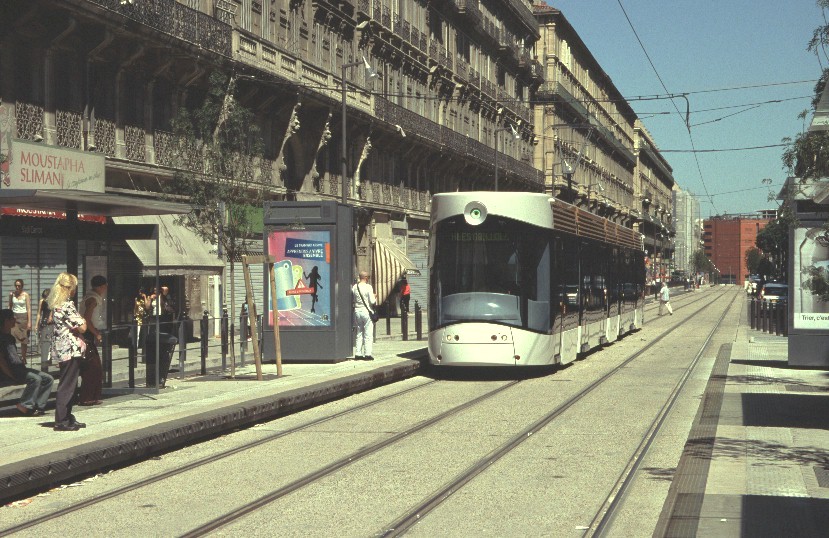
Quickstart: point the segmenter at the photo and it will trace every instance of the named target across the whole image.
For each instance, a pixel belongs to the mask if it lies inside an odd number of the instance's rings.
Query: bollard
[[[221,362],[223,371],[227,369],[228,338],[228,316],[227,309],[223,307],[220,325],[221,335],[221,356],[222,354]]]
[[[762,332],[768,332],[768,306],[766,302],[762,300],[761,305],[761,322]]]
[[[135,369],[137,366],[138,340],[137,336],[135,338],[131,338],[131,344],[128,348],[128,388],[135,388]],[[136,324],[135,329],[137,335],[141,327]]]
[[[408,341],[408,314],[405,310],[401,310],[401,315],[400,313],[402,340],[404,341]]]
[[[102,335],[102,341],[101,345],[102,353],[101,357],[104,375],[103,383],[103,387],[112,388],[112,367],[113,369],[112,361],[112,357],[110,337],[109,331],[105,330],[101,331]]]
[[[386,332],[387,336],[392,334],[391,329],[391,319],[390,312],[391,312],[389,303],[388,298],[385,303],[386,317]]]
[[[783,324],[782,329],[782,335],[788,337],[788,304],[786,303],[783,308],[782,315]]]
[[[749,316],[750,320],[750,327],[753,331],[757,328],[756,311],[756,300],[752,298],[750,301],[750,312]]]
[[[184,365],[186,358],[186,351],[187,343],[185,337],[185,324],[180,322],[178,328],[179,350],[179,378],[184,380]]]
[[[780,336],[782,332],[782,320],[783,304],[779,302],[775,305],[775,335]]]
[[[208,351],[208,343],[209,319],[209,314],[207,310],[205,310],[200,321],[200,332],[201,354],[201,375],[206,375],[207,373],[206,363]]]
[[[240,366],[245,366],[245,356],[247,349],[247,341],[248,337],[247,332],[247,325],[249,321],[247,311],[247,309],[243,307],[240,316]]]
[[[415,311],[415,323],[416,337],[418,341],[422,339],[422,310],[419,305],[417,301],[415,301],[414,309]]]

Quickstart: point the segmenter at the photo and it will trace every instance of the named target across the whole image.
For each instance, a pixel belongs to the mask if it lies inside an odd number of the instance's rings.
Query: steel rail
[[[469,401],[454,407],[429,419],[423,421],[413,427],[350,454],[318,470],[308,474],[237,509],[226,513],[221,516],[182,535],[185,538],[201,536],[225,526],[287,495],[404,439],[415,433],[419,432],[482,402],[518,384],[522,380],[513,380]]]
[[[518,433],[508,441],[473,464],[446,485],[423,502],[376,533],[378,535],[386,537],[396,537],[402,535],[456,492],[492,465],[561,415],[613,376],[676,330],[685,325],[685,319],[676,323],[637,352],[633,354],[562,404]],[[691,314],[693,316],[708,308],[707,304]],[[723,294],[715,299],[722,298]]]
[[[341,417],[396,398],[426,387],[438,382],[438,380],[431,380],[418,385],[336,413],[329,416],[323,417],[233,448],[191,462],[181,467],[154,475],[95,497],[17,525],[0,530],[0,537],[16,533],[116,497],[141,488],[204,466],[278,439],[327,422]]]
[[[672,409],[691,374],[693,372],[717,331],[721,328],[721,324],[739,296],[735,296],[713,327],[697,353],[670,394],[668,399],[657,414],[636,450],[634,452],[624,470],[589,526],[586,537],[603,536],[612,523],[619,508],[624,503],[630,484],[638,471],[656,436],[660,432],[666,418]]]

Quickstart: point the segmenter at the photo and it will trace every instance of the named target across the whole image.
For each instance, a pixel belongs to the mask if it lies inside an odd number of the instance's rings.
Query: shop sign
[[[8,175],[3,178],[2,188],[36,190],[78,190],[103,193],[105,186],[105,156],[98,154],[46,145],[18,139],[13,139],[11,145],[8,161]]]
[[[62,211],[38,210],[18,208],[0,208],[0,215],[8,216],[23,217],[46,218],[66,220],[66,213]],[[78,214],[78,221],[95,222],[102,224],[106,224],[107,217],[103,216],[94,215]]]

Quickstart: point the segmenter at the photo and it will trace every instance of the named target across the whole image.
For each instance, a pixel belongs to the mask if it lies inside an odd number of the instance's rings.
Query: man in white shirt
[[[370,274],[364,270],[359,273],[359,281],[352,288],[352,294],[354,302],[356,324],[357,328],[355,358],[358,360],[373,360],[372,354],[373,338],[373,329],[374,323],[370,316],[375,313],[376,303],[376,299],[373,288],[368,282]]]
[[[674,315],[670,303],[670,292],[667,284],[663,281],[662,287],[659,293],[659,316],[663,316],[663,308],[667,308],[667,310],[670,315]]]

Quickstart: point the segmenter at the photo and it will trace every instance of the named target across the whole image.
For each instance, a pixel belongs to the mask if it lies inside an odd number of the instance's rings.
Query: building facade
[[[648,277],[652,284],[656,284],[669,278],[673,269],[673,256],[675,248],[675,231],[673,213],[673,189],[675,185],[671,167],[659,151],[651,135],[641,122],[637,118],[635,130],[637,164],[634,179],[634,195],[637,202],[637,213],[636,228],[643,234],[645,250],[649,260]]]
[[[561,11],[544,4],[536,4],[533,9],[538,20],[541,36],[536,45],[536,53],[542,65],[544,81],[536,93],[534,113],[538,134],[536,139],[535,166],[543,171],[546,192],[629,227],[633,225],[637,216],[633,211],[638,205],[635,198],[634,175],[637,164],[634,145],[636,115]]]
[[[715,267],[715,272],[719,274],[721,282],[741,285],[748,276],[748,270],[746,264],[746,252],[756,246],[756,235],[772,220],[754,215],[723,215],[704,220],[703,228],[704,232],[703,237],[705,254],[711,260]]]
[[[675,250],[673,258],[676,270],[688,275],[693,271],[690,261],[694,253],[702,248],[700,242],[701,238],[700,221],[700,203],[694,195],[675,186],[673,193],[673,219],[676,231],[675,240]]]
[[[61,151],[88,151],[105,156],[105,191],[145,197],[150,204],[176,170],[171,122],[181,108],[195,107],[207,90],[210,73],[218,71],[235,81],[237,102],[254,111],[266,146],[256,172],[269,181],[271,200],[344,200],[356,209],[355,237],[358,268],[370,268],[378,241],[393,243],[418,267],[425,269],[430,196],[434,192],[493,188],[497,175],[501,190],[542,191],[544,182],[532,163],[535,128],[529,100],[531,90],[542,82],[540,66],[530,54],[540,33],[528,2],[521,0],[458,0],[434,3],[417,0],[273,0],[86,0],[46,1],[8,0],[0,6],[5,29],[0,50],[0,94],[5,138],[33,141]],[[194,314],[206,307],[216,316],[215,300],[205,297],[216,288],[203,282],[192,307]],[[424,270],[421,279],[411,278],[413,297],[425,306],[426,286]],[[23,270],[4,254],[5,275]],[[202,276],[181,275],[181,288]],[[238,305],[245,287],[237,285]],[[345,92],[345,130],[341,119]]]

